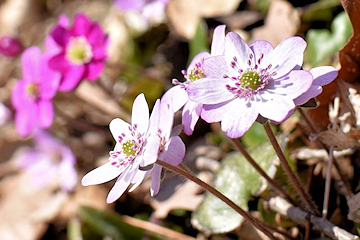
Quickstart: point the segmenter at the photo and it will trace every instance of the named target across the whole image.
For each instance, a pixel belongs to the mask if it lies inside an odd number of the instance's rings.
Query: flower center
[[[193,67],[195,68],[191,69],[190,73],[187,78],[192,82],[198,80],[202,78],[205,78],[206,76],[202,69],[197,67]]]
[[[69,42],[66,48],[66,59],[75,65],[82,65],[90,62],[93,56],[92,49],[91,45],[87,42],[86,38],[82,36],[78,37],[76,37],[70,38]]]
[[[240,79],[240,86],[245,89],[251,88],[249,89],[255,90],[261,85],[262,81],[259,76],[258,72],[254,71],[248,71],[244,73],[243,73]]]
[[[134,143],[132,141],[128,140],[126,142],[122,143],[122,147],[123,153],[124,154],[127,156],[135,156],[136,152],[136,148]]]
[[[25,89],[26,93],[28,96],[30,98],[35,101],[35,100],[39,99],[40,95],[40,91],[38,85],[34,83],[30,83],[28,84],[27,84]]]

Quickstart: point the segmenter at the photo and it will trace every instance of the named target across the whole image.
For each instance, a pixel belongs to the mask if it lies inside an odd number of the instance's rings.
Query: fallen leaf
[[[300,25],[300,17],[298,12],[289,2],[282,0],[274,0],[271,4],[267,15],[264,21],[264,26],[256,28],[252,31],[252,39],[255,40],[261,39],[266,40],[273,44],[275,46],[279,44],[283,39],[295,35]]]
[[[322,132],[321,133],[312,135],[311,138],[313,140],[318,140],[328,146],[332,146],[337,150],[341,150],[354,147],[359,147],[360,145],[360,129],[358,129],[352,128],[349,133],[345,133],[339,130],[332,130],[332,129]]]
[[[357,193],[357,194],[351,197],[347,202],[349,208],[348,219],[349,219],[355,222],[360,223],[360,193]]]
[[[242,0],[224,0],[220,1],[216,0],[170,0],[167,6],[166,13],[169,21],[172,26],[172,30],[178,35],[188,40],[193,38],[201,18],[206,18],[226,15],[236,10]]]

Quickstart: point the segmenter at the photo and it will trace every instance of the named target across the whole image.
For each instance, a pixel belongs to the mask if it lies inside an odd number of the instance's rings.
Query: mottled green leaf
[[[267,185],[266,181],[260,175],[239,152],[233,152],[226,156],[221,163],[221,166],[215,177],[214,183],[214,187],[245,210],[248,210],[248,201],[251,196],[259,194],[266,189]],[[242,222],[242,218],[239,214],[213,195],[207,193],[204,200],[200,205],[198,209],[193,213],[191,221],[195,227],[202,231],[210,233],[222,233],[231,231],[238,227]],[[276,168],[278,161],[275,153],[270,143],[266,142],[251,151],[250,154],[259,165],[267,172],[270,177],[274,177],[276,172]]]
[[[331,25],[331,32],[326,29],[312,29],[307,32],[306,38],[308,45],[305,54],[305,61],[314,67],[324,63],[326,59],[340,50],[343,45],[347,42],[352,33],[352,27],[349,19],[346,13],[342,12],[336,16]]]
[[[262,124],[254,123],[251,128],[242,136],[241,140],[245,145],[247,147],[254,147],[264,142],[268,139],[263,127]]]
[[[308,7],[306,8],[304,13],[302,16],[302,20],[307,22],[314,21],[327,20],[332,18],[333,16],[333,12],[334,8],[341,5],[339,0],[321,0],[312,4]]]

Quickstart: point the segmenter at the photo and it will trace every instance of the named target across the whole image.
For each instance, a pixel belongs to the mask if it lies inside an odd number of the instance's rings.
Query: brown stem
[[[202,187],[206,190],[214,195],[225,203],[230,207],[240,214],[242,217],[255,227],[261,231],[269,237],[270,239],[277,240],[270,231],[257,220],[228,198],[217,190],[201,180],[189,172],[165,162],[158,159],[156,163],[184,177],[185,178],[190,180]]]
[[[254,160],[248,153],[241,143],[237,140],[235,139],[231,139],[236,148],[240,151],[247,160],[258,172],[261,176],[265,178],[270,185],[281,195],[286,198],[294,205],[296,205],[295,202],[285,190],[276,182],[268,176],[266,172],[262,170],[262,169]]]
[[[345,175],[342,172],[339,164],[336,158],[333,158],[333,163],[340,177],[340,179],[344,186],[346,194],[348,198],[352,197],[354,195],[348,182],[346,179]],[[317,132],[311,122],[308,118],[307,116],[301,108],[298,108],[298,110],[305,121],[313,133],[317,133]],[[321,142],[317,140],[316,140],[320,145],[322,148],[329,152],[329,149]]]
[[[304,202],[310,211],[315,214],[320,215],[320,213],[316,206],[312,201],[309,195],[306,193],[299,180],[296,176],[292,170],[285,157],[276,139],[268,122],[266,122],[263,126],[271,143],[273,146],[275,151],[279,158],[281,165],[283,168],[289,179],[299,194],[301,198]]]

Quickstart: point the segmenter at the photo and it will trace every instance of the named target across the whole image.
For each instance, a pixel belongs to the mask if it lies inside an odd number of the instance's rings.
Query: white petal
[[[143,155],[143,159],[141,161],[140,166],[145,167],[156,162],[158,156],[158,152],[160,144],[160,140],[158,136],[157,135],[153,136],[155,135],[148,137],[146,141],[146,144]]]
[[[224,54],[225,40],[225,33],[226,25],[218,25],[214,30],[211,47],[211,55],[213,56],[220,55]]]
[[[127,138],[131,136],[131,132],[130,132],[129,128],[131,128],[131,125],[121,119],[117,118],[111,121],[109,125],[110,130],[114,138],[118,143],[119,141],[119,136],[123,135],[124,133]]]
[[[154,196],[159,192],[160,186],[161,177],[162,167],[161,165],[155,164],[153,170],[151,178],[151,188],[150,190],[151,196]]]
[[[168,139],[171,133],[172,128],[174,119],[174,113],[172,109],[166,104],[161,103],[161,107],[160,105],[161,110],[159,124],[159,129],[161,129],[162,133],[161,135],[167,139]]]
[[[116,182],[112,189],[111,189],[109,193],[106,201],[107,203],[111,203],[117,200],[123,194],[130,184],[131,181],[133,177],[136,173],[136,170],[130,171],[129,172],[129,168],[127,168],[119,177]]]
[[[236,61],[238,68],[244,70],[242,71],[246,71],[249,67],[254,67],[253,61],[250,62],[251,65],[249,66],[250,55],[253,55],[253,53],[249,46],[246,43],[237,33],[233,32],[229,32],[226,36],[225,41],[225,55],[226,61],[229,65],[227,66],[230,67],[230,62],[234,61],[235,56],[237,61]]]
[[[338,73],[338,72],[334,67],[330,66],[323,66],[321,67],[317,67],[310,70],[310,72],[312,75],[314,79],[313,82],[313,84],[320,86],[322,86],[328,84],[334,80],[337,77]]]
[[[192,135],[193,132],[196,124],[198,120],[202,110],[202,104],[198,104],[190,100],[185,104],[183,111],[182,112],[182,120],[183,130],[186,135]]]
[[[179,85],[178,85],[171,88],[166,92],[165,93],[161,99],[162,104],[163,103],[166,103],[172,106],[173,111],[176,112],[182,107],[183,107],[186,102],[187,102],[189,98],[187,93],[183,87]]]
[[[234,100],[233,99],[222,103],[210,105],[203,105],[203,108],[201,112],[201,118],[207,122],[210,123],[216,122],[220,122],[223,118],[224,114],[232,108],[232,105],[230,104],[229,103]]]
[[[182,162],[185,155],[185,145],[181,139],[180,137],[176,136],[170,138],[168,142],[166,144],[164,151],[160,154],[159,159],[160,159],[173,165],[176,166]]]
[[[137,126],[138,132],[142,134],[146,132],[147,132],[149,124],[149,109],[144,94],[139,94],[135,99],[133,104],[132,111],[132,116],[131,118],[132,122],[132,126],[138,125]]]
[[[114,166],[109,162],[91,171],[84,176],[81,181],[82,185],[85,186],[99,184],[107,182],[119,176],[123,169],[120,169]]]

